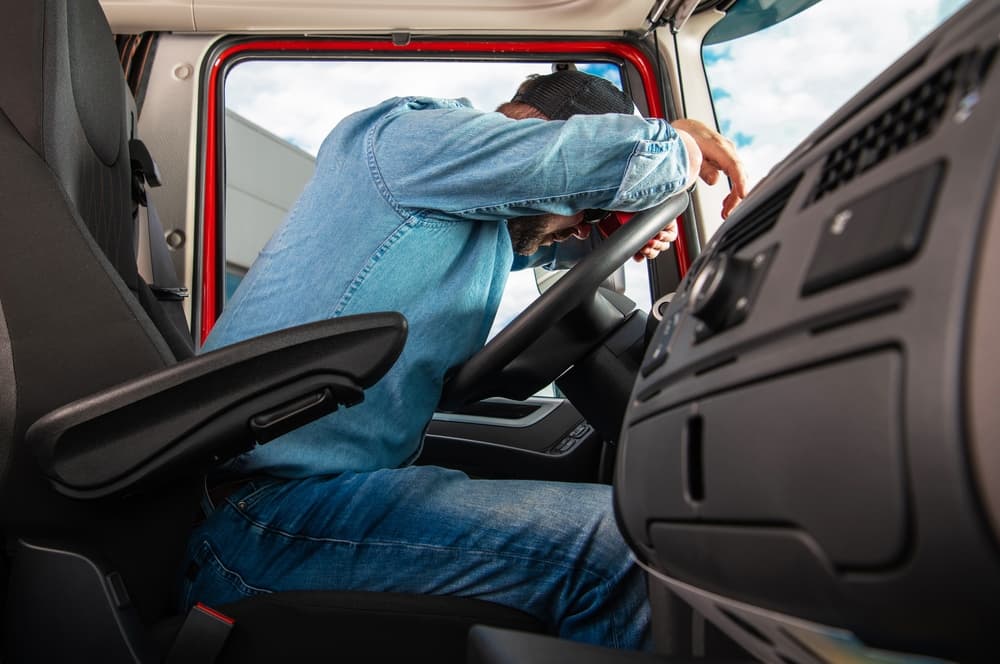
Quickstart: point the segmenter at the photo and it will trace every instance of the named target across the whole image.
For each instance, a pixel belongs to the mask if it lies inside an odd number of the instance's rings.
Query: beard
[[[521,255],[529,256],[537,252],[542,243],[547,239],[548,233],[544,223],[544,217],[538,216],[521,217],[508,220],[507,226],[514,252]]]
[[[558,215],[547,214],[533,216],[519,217],[508,220],[507,225],[514,252],[521,255],[529,256],[537,252],[541,246],[563,241],[577,233],[575,224],[567,226],[567,222],[572,223],[572,218]]]

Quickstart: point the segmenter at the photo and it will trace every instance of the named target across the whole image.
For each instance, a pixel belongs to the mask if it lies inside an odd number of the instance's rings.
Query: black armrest
[[[363,399],[362,390],[374,384],[393,365],[403,347],[407,332],[406,319],[399,313],[377,313],[333,319],[281,331],[210,352],[58,408],[39,419],[27,432],[28,443],[36,452],[42,469],[59,492],[76,498],[96,498],[136,489],[156,481],[202,471],[251,447],[254,442],[265,442],[336,410],[339,404],[354,405]]]

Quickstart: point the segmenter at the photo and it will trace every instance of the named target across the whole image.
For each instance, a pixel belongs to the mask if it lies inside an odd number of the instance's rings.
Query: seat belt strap
[[[189,611],[165,659],[165,664],[213,664],[224,646],[235,623],[235,620],[201,603],[197,603]]]
[[[188,288],[179,285],[170,255],[165,242],[156,239],[164,237],[164,232],[155,207],[146,192],[147,204],[140,207],[138,211],[140,228],[145,228],[145,234],[149,240],[147,254],[150,280],[146,280],[154,294],[160,301],[183,301],[188,295]],[[140,266],[140,276],[147,277],[142,272]]]
[[[188,295],[188,290],[179,284],[169,251],[164,240],[164,231],[157,212],[146,188],[160,187],[161,181],[159,170],[148,149],[140,139],[134,138],[129,140],[130,159],[132,171],[132,195],[137,232],[137,265],[140,275],[146,282],[155,296],[162,301],[183,301]]]

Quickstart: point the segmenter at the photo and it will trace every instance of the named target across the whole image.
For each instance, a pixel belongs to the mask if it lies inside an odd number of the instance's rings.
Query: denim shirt
[[[570,215],[587,208],[641,210],[658,203],[682,187],[687,177],[687,153],[669,123],[625,115],[576,116],[566,121],[512,120],[499,113],[476,111],[466,101],[410,97],[392,99],[347,117],[332,130],[319,151],[314,176],[248,272],[204,346],[208,350],[287,327],[333,317],[387,310],[403,312],[409,322],[409,336],[400,358],[383,379],[366,392],[364,403],[339,411],[248,452],[230,464],[232,472],[299,477],[400,466],[414,459],[439,398],[445,371],[465,360],[484,345],[514,259],[505,220],[514,217],[550,213]],[[550,249],[543,258],[520,259],[518,267],[551,259]]]

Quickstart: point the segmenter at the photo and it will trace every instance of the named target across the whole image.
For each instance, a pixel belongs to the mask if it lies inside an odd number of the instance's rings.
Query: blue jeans
[[[265,480],[250,482],[228,497],[191,536],[180,598],[185,609],[198,600],[216,606],[262,593],[307,589],[388,591],[472,597],[510,606],[533,614],[564,638],[623,648],[647,648],[649,615],[644,576],[633,562],[615,523],[609,486],[510,480],[471,480],[462,472],[434,467],[418,466],[295,480]]]

